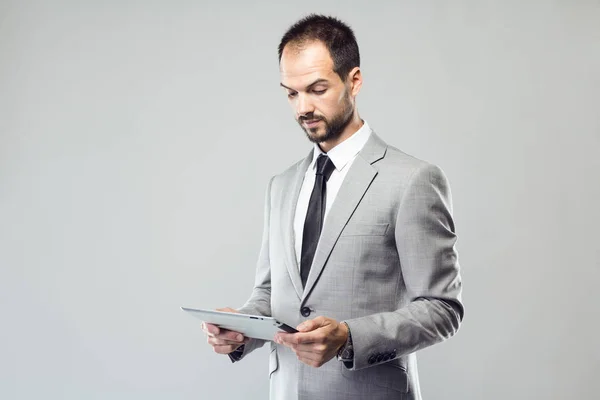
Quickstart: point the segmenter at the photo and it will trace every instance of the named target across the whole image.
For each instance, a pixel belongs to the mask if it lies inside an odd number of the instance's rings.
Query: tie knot
[[[323,175],[326,181],[328,180],[332,173],[335,168],[334,164],[328,156],[324,154],[318,155],[317,162],[316,175]]]

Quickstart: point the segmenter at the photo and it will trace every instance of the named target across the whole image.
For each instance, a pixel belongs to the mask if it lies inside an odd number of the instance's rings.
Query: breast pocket
[[[389,227],[389,223],[384,223],[380,224],[355,224],[347,225],[344,229],[341,234],[343,236],[381,236],[385,235]]]

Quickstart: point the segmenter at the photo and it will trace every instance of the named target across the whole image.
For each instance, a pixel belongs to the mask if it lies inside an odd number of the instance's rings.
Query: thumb
[[[315,329],[315,325],[314,320],[308,320],[298,325],[296,329],[301,332],[306,332],[311,331]]]
[[[217,308],[216,311],[228,312],[233,313],[239,313],[238,311],[232,308],[228,307],[223,307],[225,308]]]
[[[324,318],[320,316],[312,320],[309,320],[305,321],[299,325],[296,329],[301,332],[307,332],[312,331],[324,325],[323,322],[324,322]]]

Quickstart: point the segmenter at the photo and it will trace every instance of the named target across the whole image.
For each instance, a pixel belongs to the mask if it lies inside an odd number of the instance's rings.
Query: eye
[[[295,92],[288,92],[287,95],[289,99],[290,97],[290,99],[295,97],[298,94]]]
[[[317,95],[323,95],[326,91],[326,89],[322,89],[324,90],[313,90],[313,94],[314,93]]]

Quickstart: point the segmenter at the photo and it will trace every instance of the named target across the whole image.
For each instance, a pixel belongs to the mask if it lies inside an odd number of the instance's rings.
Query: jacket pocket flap
[[[409,386],[407,372],[402,366],[394,363],[386,363],[358,370],[350,370],[342,365],[342,374],[345,378],[375,385],[377,386],[389,388],[396,391],[404,393],[408,393]]]
[[[341,236],[351,236],[374,235],[385,235],[389,226],[389,223],[385,223],[381,224],[350,224],[345,227],[342,232]]]

